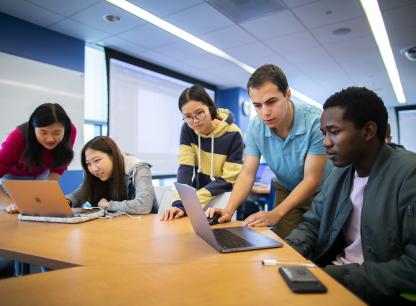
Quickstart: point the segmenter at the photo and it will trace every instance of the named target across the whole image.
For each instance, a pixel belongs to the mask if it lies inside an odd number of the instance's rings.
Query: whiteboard
[[[416,120],[416,109],[411,110],[399,110],[398,114],[399,119],[400,137],[400,144],[404,146],[408,151],[416,152],[416,141],[414,136],[415,132]],[[393,142],[397,142],[394,139],[393,137]]]
[[[0,99],[1,103],[0,122],[0,142],[3,142],[7,136],[14,128],[28,120],[30,115],[38,105],[45,103],[59,103],[65,110],[73,123],[77,128],[77,136],[74,148],[74,159],[70,166],[70,169],[81,169],[80,158],[80,154],[83,144],[84,108],[84,99],[83,95],[84,81],[83,73],[31,60],[0,52]]]

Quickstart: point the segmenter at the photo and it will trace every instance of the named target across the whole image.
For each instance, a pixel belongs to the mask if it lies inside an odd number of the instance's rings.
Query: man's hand
[[[273,225],[279,222],[282,217],[278,215],[271,211],[272,212],[268,212],[260,211],[262,212],[258,212],[251,215],[245,219],[243,224],[246,226],[255,227],[259,227]]]
[[[231,221],[231,220],[233,213],[231,213],[223,209],[219,208],[208,208],[205,212],[207,218],[212,218],[214,215],[216,213],[222,216],[218,219],[219,224],[220,223],[223,223]]]

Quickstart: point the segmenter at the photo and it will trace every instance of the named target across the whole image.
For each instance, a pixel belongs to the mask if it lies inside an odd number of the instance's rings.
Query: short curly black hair
[[[339,107],[344,109],[343,119],[353,122],[356,127],[361,128],[368,122],[371,121],[375,122],[377,126],[377,136],[381,142],[385,141],[388,118],[388,114],[385,106],[381,98],[374,92],[364,87],[349,87],[330,96],[325,102],[323,106],[324,110],[331,107]]]

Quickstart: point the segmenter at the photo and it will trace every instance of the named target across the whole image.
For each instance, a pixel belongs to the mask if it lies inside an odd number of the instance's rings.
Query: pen
[[[273,259],[265,259],[263,260],[262,261],[262,265],[267,266],[286,265],[291,265],[302,266],[312,268],[317,267],[315,264],[311,263],[304,263],[285,261],[280,261]]]

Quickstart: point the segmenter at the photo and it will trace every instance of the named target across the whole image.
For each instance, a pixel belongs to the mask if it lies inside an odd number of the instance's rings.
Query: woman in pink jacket
[[[37,107],[30,117],[28,122],[22,124],[12,131],[1,145],[0,152],[0,202],[8,213],[17,213],[18,211],[5,189],[1,184],[1,180],[12,180],[16,179],[25,180],[43,179],[54,180],[58,180],[72,160],[74,153],[72,148],[76,137],[76,129],[68,116],[64,110],[59,104],[53,103],[46,103]]]

